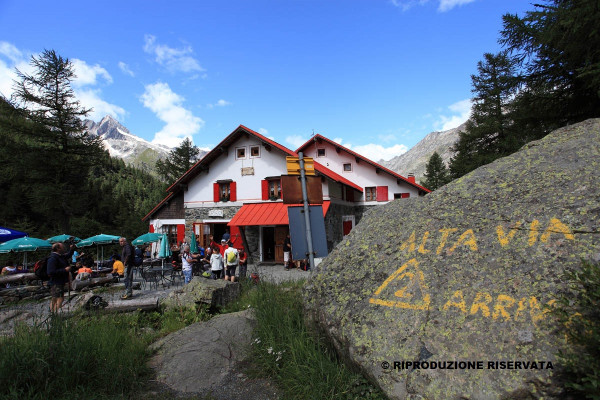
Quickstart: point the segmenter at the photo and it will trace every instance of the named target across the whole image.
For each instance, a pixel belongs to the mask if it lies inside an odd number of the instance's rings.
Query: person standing
[[[65,245],[61,242],[53,244],[51,255],[47,262],[47,271],[49,278],[48,285],[50,288],[51,299],[50,306],[50,312],[58,312],[61,307],[64,300],[64,287],[69,281],[69,273],[71,268],[64,256],[66,249]]]
[[[224,253],[225,264],[226,266],[224,279],[233,282],[235,281],[235,272],[238,265],[238,251],[233,247],[228,247]]]
[[[135,263],[134,259],[135,255],[134,249],[133,249],[131,244],[126,241],[128,240],[124,237],[119,238],[119,243],[122,247],[122,251],[121,260],[125,267],[125,278],[124,280],[126,293],[120,298],[124,300],[127,299],[131,299],[133,296],[133,291],[132,287],[133,281],[133,270]]]
[[[223,258],[219,252],[219,248],[215,246],[214,248],[213,246],[213,251],[211,256],[210,259],[212,278],[213,279],[215,280],[220,278],[221,277],[221,273],[223,269]]]
[[[248,257],[246,253],[242,247],[239,252],[239,279],[241,280],[246,278],[247,268],[247,259]]]
[[[193,272],[193,262],[196,257],[190,253],[190,246],[186,244],[183,248],[182,259],[182,272],[184,276],[184,284],[188,284],[191,281]]]
[[[288,232],[284,241],[283,249],[284,253],[284,265],[285,269],[290,269],[291,255],[291,243],[290,236],[289,232]]]

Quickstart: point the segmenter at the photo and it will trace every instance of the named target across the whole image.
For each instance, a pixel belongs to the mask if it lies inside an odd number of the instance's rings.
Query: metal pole
[[[310,267],[314,272],[314,255],[312,243],[312,234],[310,220],[309,208],[307,194],[307,190],[305,170],[304,160],[303,156],[303,152],[298,152],[299,160],[301,183],[302,193],[306,227],[306,234],[308,254],[309,258],[309,263]]]

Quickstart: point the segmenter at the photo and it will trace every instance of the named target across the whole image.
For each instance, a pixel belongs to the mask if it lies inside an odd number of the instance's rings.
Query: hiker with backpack
[[[224,280],[228,280],[234,283],[235,279],[235,272],[238,265],[238,251],[233,247],[228,247],[224,252],[225,266],[226,264],[225,275]]]
[[[131,299],[133,296],[133,270],[135,266],[135,252],[132,246],[124,236],[119,239],[119,243],[122,247],[122,251],[121,260],[125,266],[125,278],[124,280],[126,292],[121,298],[122,300]]]
[[[50,306],[50,312],[58,312],[61,307],[64,300],[64,292],[65,286],[69,281],[69,276],[71,268],[68,264],[67,260],[64,256],[66,249],[65,245],[59,242],[54,244],[52,247],[52,252],[50,256],[47,260],[47,274],[49,277],[48,285],[50,288],[51,299]]]

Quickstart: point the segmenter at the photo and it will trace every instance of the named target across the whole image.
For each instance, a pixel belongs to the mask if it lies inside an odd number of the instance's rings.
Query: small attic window
[[[352,164],[350,163],[344,163],[343,166],[343,171],[346,172],[351,172],[352,170]]]
[[[252,158],[256,158],[260,157],[260,146],[251,146],[250,149],[250,157]]]
[[[241,148],[236,148],[236,159],[245,159],[246,157],[246,148],[244,147],[239,147]]]
[[[321,148],[317,149],[317,157],[325,157],[325,150],[324,148]]]

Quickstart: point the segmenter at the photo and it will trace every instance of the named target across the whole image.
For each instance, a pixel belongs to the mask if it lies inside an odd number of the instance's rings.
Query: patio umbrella
[[[156,233],[147,233],[140,236],[132,241],[131,244],[135,246],[148,244],[151,243],[156,242],[160,240],[162,236],[162,234]]]
[[[54,236],[46,240],[51,243],[64,242],[70,239],[72,237],[75,243],[82,241],[80,240],[83,240],[79,238],[71,235],[64,234],[60,235]]]
[[[167,258],[171,256],[172,254],[168,241],[167,234],[162,234],[161,237],[160,247],[158,257],[161,258]]]
[[[23,238],[14,239],[1,244],[0,245],[0,253],[19,252],[24,252],[24,267],[27,268],[27,252],[47,249],[48,251],[53,245],[46,240],[28,237],[21,237]]]
[[[198,253],[198,248],[195,232],[192,232],[191,238],[190,241],[191,241],[190,246],[190,252],[193,253]]]
[[[97,260],[98,258],[98,253],[100,247],[102,250],[102,261],[104,261],[103,245],[110,244],[118,243],[120,237],[118,236],[103,234],[99,234],[82,240],[75,245],[78,247],[86,247],[96,245],[97,249]]]
[[[158,257],[163,259],[163,268],[164,266],[164,259],[170,257],[172,254],[168,241],[167,234],[162,234],[161,239],[159,252]]]
[[[9,241],[15,239],[27,236],[27,233],[3,227],[0,227],[0,243]]]

